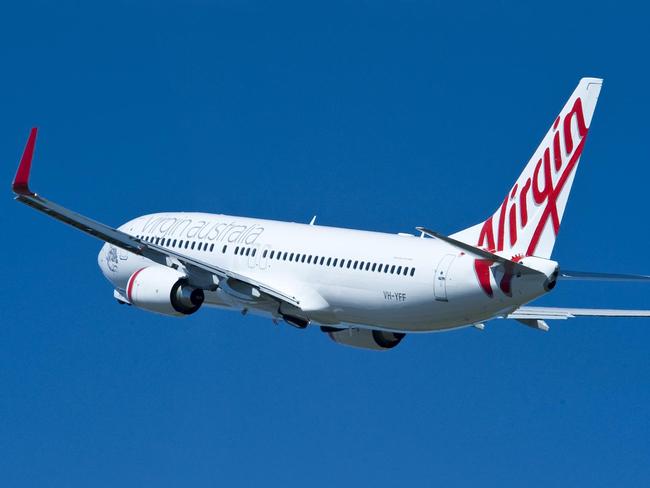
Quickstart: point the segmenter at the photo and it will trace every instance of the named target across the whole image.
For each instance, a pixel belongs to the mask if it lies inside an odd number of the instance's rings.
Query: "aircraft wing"
[[[261,292],[278,300],[300,308],[300,302],[296,297],[251,278],[224,268],[212,265],[151,243],[146,242],[123,232],[74,212],[33,192],[29,188],[29,178],[37,132],[35,127],[31,131],[12,186],[17,200],[56,219],[104,241],[165,266],[172,266],[178,263],[182,264],[188,271],[190,281],[194,280],[201,283],[215,283],[210,277],[215,276],[219,279],[235,280],[248,284]]]
[[[582,316],[597,317],[650,317],[650,310],[601,309],[575,308],[547,307],[523,306],[505,316],[504,318],[520,320],[543,320],[568,319]]]

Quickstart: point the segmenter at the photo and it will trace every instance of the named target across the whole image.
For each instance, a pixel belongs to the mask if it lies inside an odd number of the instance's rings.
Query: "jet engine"
[[[163,266],[151,266],[136,271],[129,279],[127,285],[127,297],[134,306],[156,313],[175,316],[183,316],[191,314],[197,311],[204,301],[204,290],[188,285],[185,276],[177,270]]]
[[[322,326],[321,331],[327,334],[335,342],[340,344],[358,348],[377,350],[386,350],[391,349],[399,344],[406,334],[402,333],[389,332],[377,330],[360,329],[354,328],[344,329]]]

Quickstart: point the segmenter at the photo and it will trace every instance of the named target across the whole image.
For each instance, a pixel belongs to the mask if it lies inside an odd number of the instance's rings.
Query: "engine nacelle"
[[[391,349],[399,344],[406,334],[402,333],[389,332],[377,330],[359,329],[356,328],[344,329],[322,326],[321,331],[328,334],[333,341],[340,344],[358,348],[377,350],[386,350]]]
[[[202,289],[189,286],[183,274],[177,270],[163,266],[152,266],[138,270],[129,278],[126,291],[128,300],[135,306],[150,311],[166,315],[179,316],[189,315],[197,311],[204,301],[204,293]]]

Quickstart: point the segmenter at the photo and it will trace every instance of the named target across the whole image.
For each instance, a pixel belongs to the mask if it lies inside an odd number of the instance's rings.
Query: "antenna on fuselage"
[[[309,224],[311,226],[315,225],[315,222],[317,217],[318,216],[314,215],[311,220]]]

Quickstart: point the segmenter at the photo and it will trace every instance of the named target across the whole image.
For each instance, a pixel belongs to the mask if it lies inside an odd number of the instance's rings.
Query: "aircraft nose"
[[[108,268],[107,267],[107,257],[109,245],[108,243],[105,243],[101,248],[99,252],[97,257],[98,263],[98,265],[100,269],[105,276],[107,275]]]

